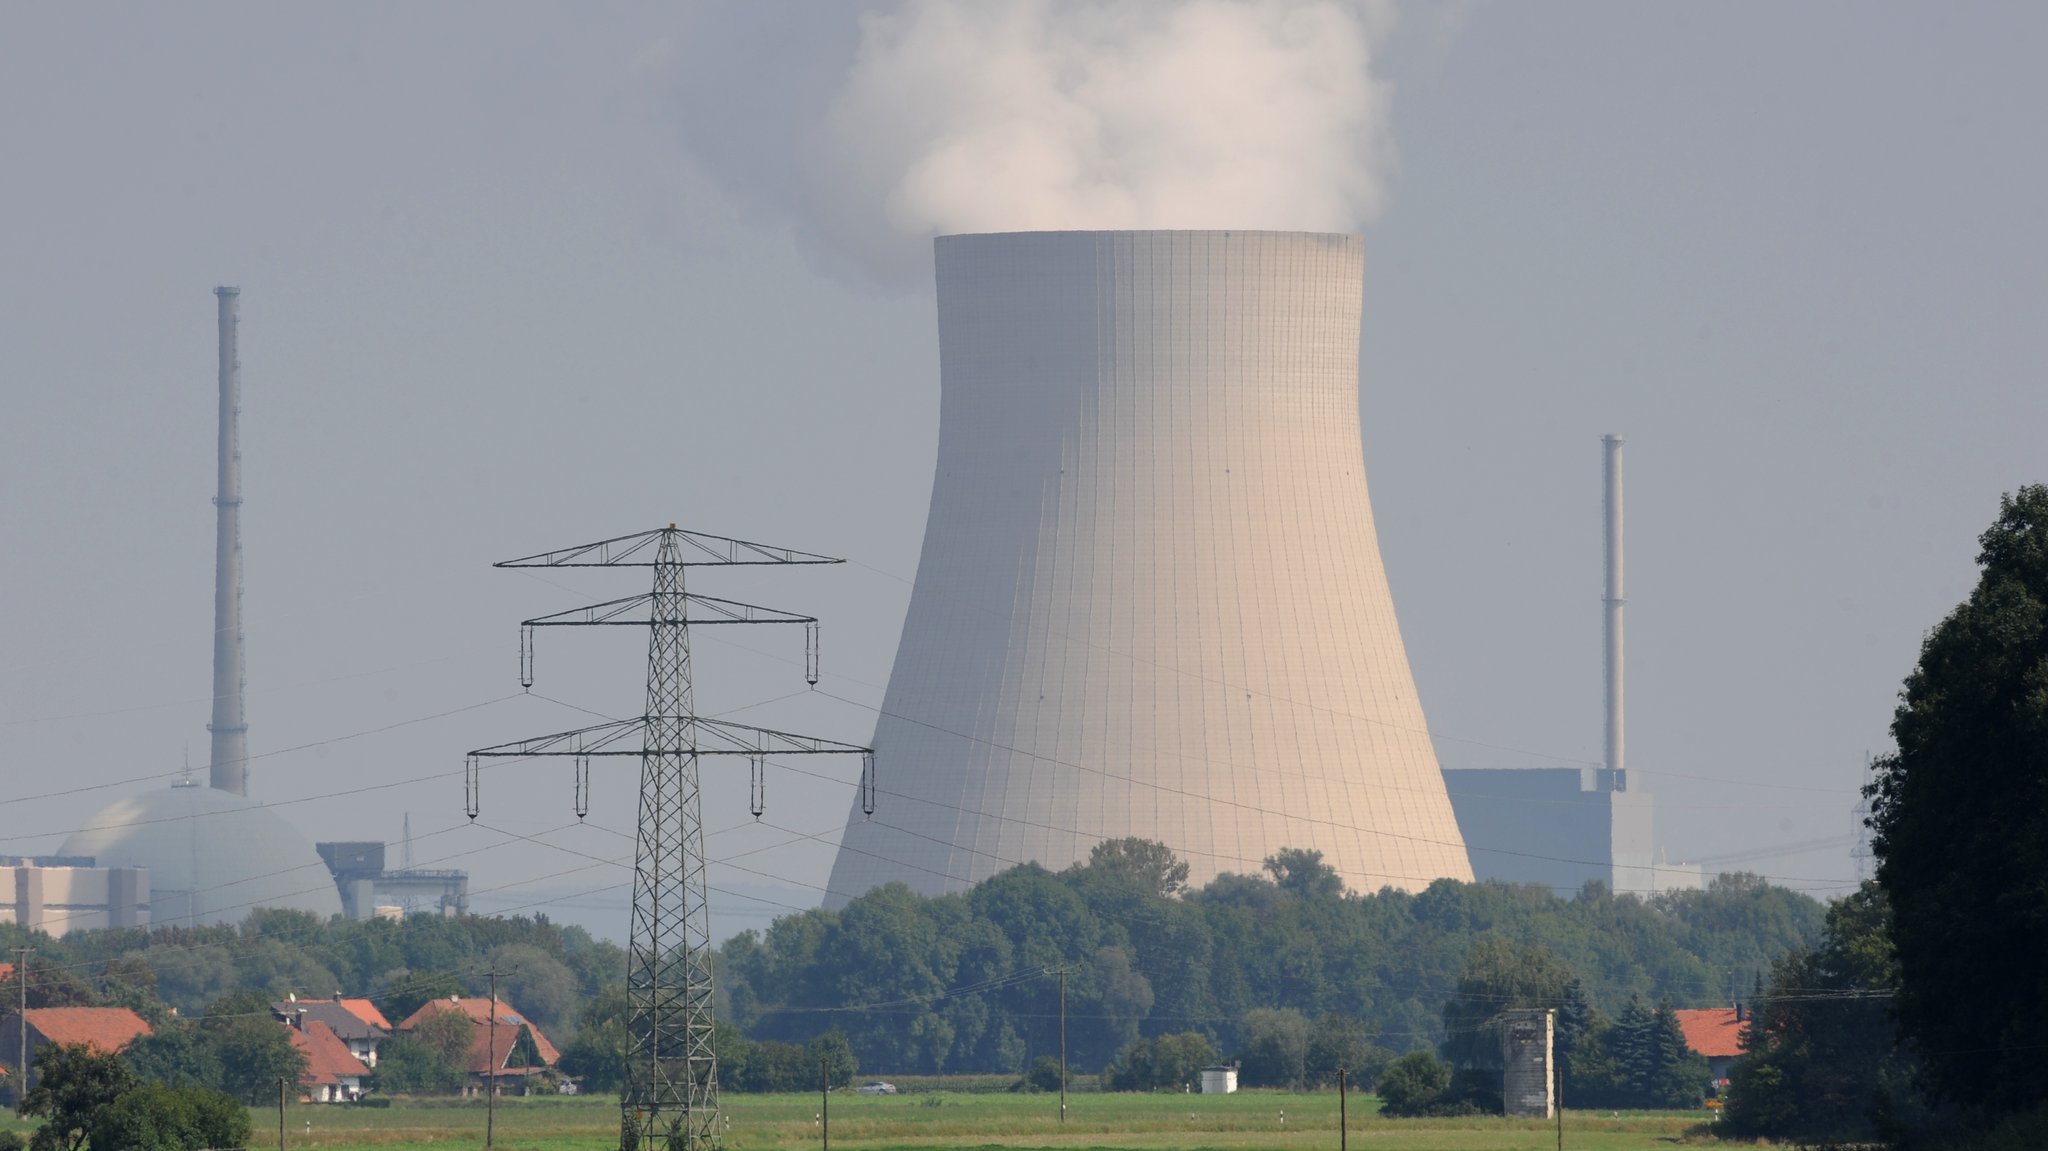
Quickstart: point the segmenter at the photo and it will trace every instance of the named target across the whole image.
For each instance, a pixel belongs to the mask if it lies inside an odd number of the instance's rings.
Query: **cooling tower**
[[[1472,874],[1426,728],[1380,557],[1363,468],[1358,404],[1363,242],[1358,237],[1302,233],[1150,231],[957,235],[935,242],[941,366],[940,444],[925,539],[905,626],[874,739],[880,795],[871,819],[855,803],[830,882],[832,904],[894,880],[926,893],[954,892],[1021,861],[1061,870],[1108,838],[1136,836],[1168,843],[1201,884],[1221,871],[1254,872],[1279,848],[1316,849],[1353,890],[1417,889],[1440,877],[1469,880]]]

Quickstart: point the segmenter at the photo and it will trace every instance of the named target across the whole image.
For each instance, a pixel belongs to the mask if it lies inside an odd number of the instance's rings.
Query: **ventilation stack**
[[[241,494],[239,430],[238,287],[224,286],[214,289],[218,300],[219,393],[216,563],[213,660],[213,710],[208,729],[211,734],[210,787],[240,796],[247,796],[247,728],[244,709],[244,645],[241,610],[242,588],[242,557],[239,524]]]

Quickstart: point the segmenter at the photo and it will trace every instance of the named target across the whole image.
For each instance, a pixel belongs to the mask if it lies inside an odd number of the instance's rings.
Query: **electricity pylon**
[[[632,1044],[622,1102],[621,1147],[678,1151],[717,1147],[721,1136],[712,1007],[713,987],[699,768],[703,756],[747,756],[752,767],[751,806],[757,818],[763,810],[766,755],[838,754],[862,756],[861,794],[865,811],[873,810],[873,752],[865,747],[700,717],[693,711],[689,630],[692,625],[801,623],[806,629],[806,680],[818,682],[816,618],[686,592],[683,571],[692,566],[841,563],[838,559],[669,527],[499,563],[495,567],[651,567],[652,592],[526,620],[521,625],[521,683],[532,687],[535,628],[558,626],[648,626],[646,709],[642,716],[471,751],[466,764],[466,810],[472,820],[479,812],[479,759],[493,757],[565,756],[575,758],[574,810],[580,819],[587,813],[590,758],[637,755],[642,763],[627,985],[633,1013]]]

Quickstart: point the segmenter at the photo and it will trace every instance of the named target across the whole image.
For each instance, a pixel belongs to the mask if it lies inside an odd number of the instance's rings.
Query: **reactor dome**
[[[339,894],[327,866],[310,843],[270,808],[229,792],[193,784],[183,784],[113,803],[62,844],[61,855],[94,857],[99,867],[148,867],[153,927],[238,923],[258,906],[311,912],[324,919],[341,913]]]

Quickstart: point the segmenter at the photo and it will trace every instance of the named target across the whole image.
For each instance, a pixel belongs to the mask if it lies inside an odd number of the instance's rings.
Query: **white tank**
[[[257,906],[308,911],[325,919],[341,912],[338,890],[327,867],[311,844],[272,809],[227,791],[189,784],[155,791],[111,804],[65,841],[59,855],[91,856],[99,867],[148,867],[153,928],[241,922]]]
[[[1316,849],[1353,890],[1417,889],[1438,878],[1472,878],[1426,727],[1378,549],[1362,459],[1358,402],[1363,249],[1359,237],[1302,233],[1174,231],[1022,233],[940,237],[936,249],[942,387],[939,455],[918,576],[874,740],[880,794],[871,820],[855,802],[830,885],[834,905],[889,880],[929,893],[952,892],[1024,860],[1064,869],[1109,837],[1162,840],[1190,864],[1194,884],[1225,871],[1254,872],[1279,848]]]

